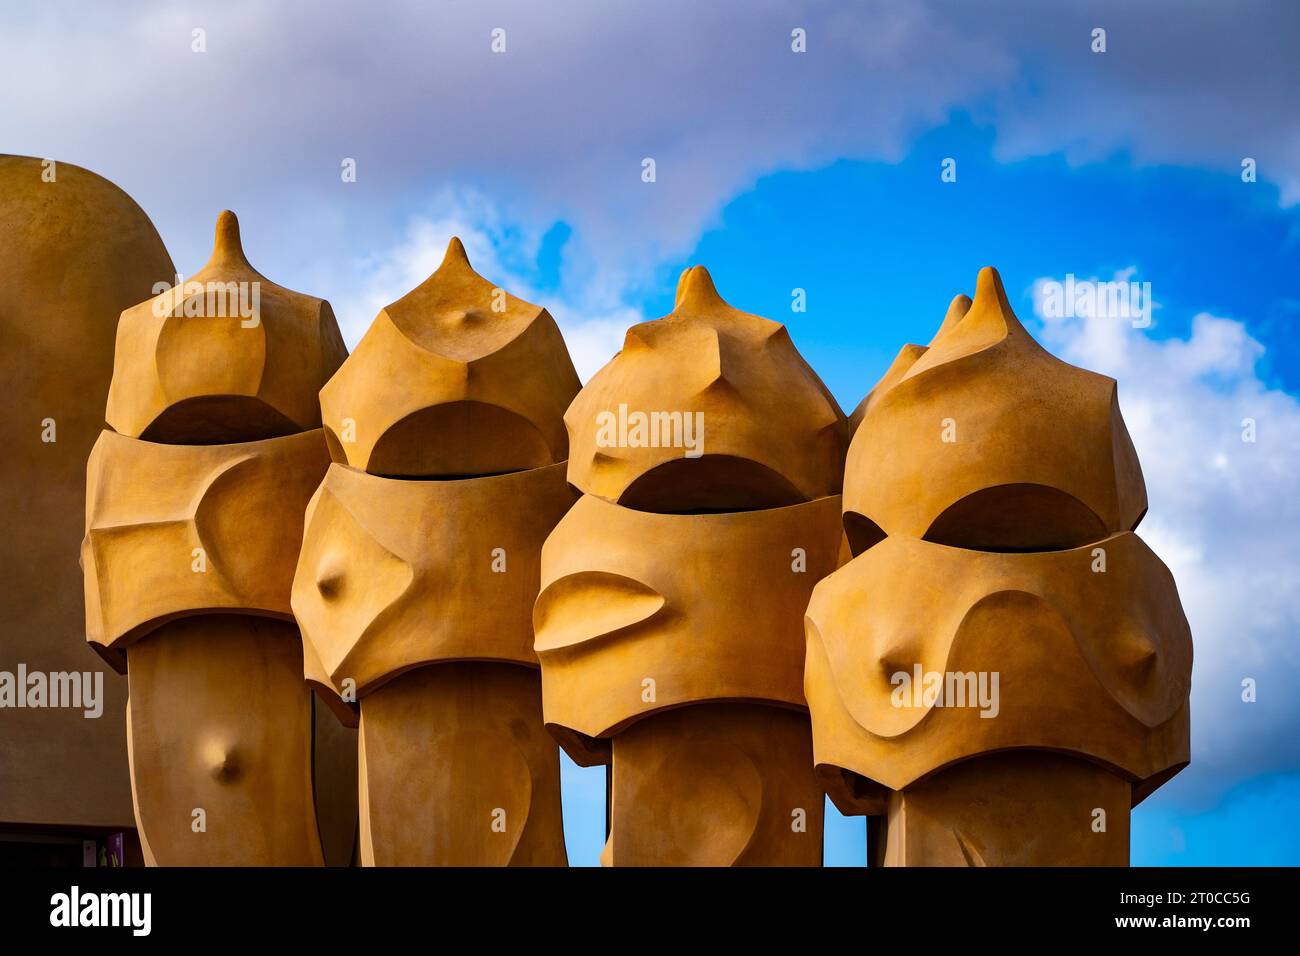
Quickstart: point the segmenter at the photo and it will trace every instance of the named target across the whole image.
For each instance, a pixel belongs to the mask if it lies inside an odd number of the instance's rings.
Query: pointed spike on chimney
[[[952,299],[945,316],[944,325],[950,322],[955,323],[963,317],[972,305],[972,299],[968,296],[964,294],[959,294]]]
[[[629,327],[626,332],[622,351],[648,350],[653,348],[653,342],[648,332],[644,327],[645,323]]]
[[[241,265],[250,267],[242,247],[239,223],[236,215],[231,210],[224,210],[218,215],[216,223],[213,252],[209,262],[210,265]]]
[[[996,269],[990,266],[986,266],[980,270],[977,280],[975,303],[996,302],[1004,313],[1011,313],[1011,309],[1007,299],[1001,278]]]
[[[691,270],[688,268],[682,271],[679,277],[676,288],[674,309],[681,303],[686,285],[687,278]]]
[[[456,236],[452,236],[447,247],[442,264],[444,266],[452,263],[461,264],[469,268],[470,265],[465,248],[461,240]]]
[[[985,267],[978,273],[976,294],[969,311],[969,318],[962,323],[963,327],[974,320],[975,324],[992,330],[995,326],[1002,330],[1002,334],[1023,337],[1034,346],[1040,348],[1019,320],[1008,299],[999,273],[992,267]]]
[[[679,281],[674,312],[684,308],[699,311],[705,311],[720,306],[725,308],[727,305],[716,290],[712,278],[705,267],[697,265],[685,271]]]
[[[972,306],[972,299],[964,294],[959,294],[952,299],[940,327],[929,344],[932,345],[959,323]]]

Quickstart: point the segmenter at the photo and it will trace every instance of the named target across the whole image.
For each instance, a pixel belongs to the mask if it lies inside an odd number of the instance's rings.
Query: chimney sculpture
[[[460,241],[452,238],[443,263],[422,285],[381,311],[355,351],[319,394],[333,462],[311,502],[293,590],[293,607],[302,628],[306,679],[339,706],[358,710],[362,865],[565,865],[557,747],[543,728],[540,679],[532,643],[531,609],[538,590],[541,543],[576,497],[564,480],[568,445],[562,414],[581,386],[558,328],[546,310],[508,295],[472,270]]]
[[[85,673],[85,693],[102,684],[89,720],[85,708],[5,708],[0,719],[0,826],[43,826],[49,834],[134,828],[125,740],[126,681],[91,659],[84,641],[84,608],[71,598],[83,585],[77,550],[85,531],[86,459],[104,427],[103,399],[111,378],[117,319],[122,310],[148,297],[156,281],[172,279],[176,270],[155,228],[143,210],[120,188],[90,171],[65,162],[0,154],[0,379],[6,391],[5,414],[0,417],[0,446],[5,449],[0,498],[7,503],[0,524],[0,578],[6,583],[0,591],[0,671],[11,672],[22,662],[30,673]],[[12,690],[0,676],[0,705]]]
[[[1148,506],[1141,471],[1118,407],[1115,380],[1062,363],[1037,344],[1015,318],[993,268],[979,273],[975,301],[959,295],[929,347],[907,346],[853,416],[859,423],[849,451],[844,480],[844,525],[854,558],[815,589],[808,611],[806,678],[818,775],[841,812],[872,816],[872,862],[888,865],[1128,865],[1130,809],[1189,762],[1190,633],[1170,571],[1133,532]]]
[[[85,538],[82,545],[88,640],[128,681],[127,735],[135,811],[146,862],[157,865],[321,865],[324,859],[314,800],[314,768],[339,766],[329,753],[314,760],[313,747],[337,745],[341,735],[330,727],[315,737],[313,699],[302,681],[302,651],[288,601],[306,504],[329,463],[315,395],[347,354],[328,302],[281,288],[254,271],[244,256],[234,213],[218,217],[214,254],[198,275],[121,314],[106,418],[112,430],[101,433],[88,462]],[[345,811],[325,813],[349,838],[356,818]],[[322,801],[338,798],[337,787],[322,787]]]
[[[847,435],[846,420],[830,393],[796,351],[783,325],[732,308],[719,297],[707,272],[698,266],[682,274],[672,314],[630,328],[622,350],[582,390],[565,415],[572,449],[567,480],[584,494],[554,530],[542,551],[542,589],[533,612],[547,726],[579,765],[610,764],[609,835],[601,860],[606,865],[821,865],[823,794],[813,772],[810,733],[803,691],[802,617],[814,583],[835,568],[840,544],[839,493]]]

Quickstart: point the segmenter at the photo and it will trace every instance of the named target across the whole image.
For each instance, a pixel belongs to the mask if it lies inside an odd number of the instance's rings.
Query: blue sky
[[[478,271],[556,315],[584,378],[614,354],[628,325],[667,313],[679,270],[702,262],[733,305],[781,321],[847,411],[856,405],[905,342],[928,342],[955,293],[971,293],[979,267],[996,265],[1022,321],[1062,359],[1112,375],[1146,475],[1151,510],[1139,531],[1173,570],[1194,635],[1193,764],[1133,814],[1133,861],[1139,864],[1300,863],[1300,746],[1300,642],[1300,345],[1300,111],[1300,6],[1260,0],[1232,4],[917,0],[909,3],[755,2],[408,2],[385,0],[356,5],[134,2],[116,8],[55,0],[0,12],[0,150],[82,164],[121,185],[150,213],[180,269],[191,274],[206,260],[217,211],[235,209],[251,261],[274,281],[330,299],[352,346],[380,307],[412,288],[437,265],[450,234],[460,234]],[[1066,276],[1151,282],[1154,326],[1139,330],[1103,316],[1046,317],[1035,290]],[[565,766],[566,821],[572,863],[595,864],[603,833],[603,772]],[[828,812],[826,862],[859,865],[865,856],[862,824]],[[508,52],[491,54],[489,32],[506,28]],[[807,30],[808,53],[790,51],[791,28]],[[1090,51],[1091,29],[1107,29],[1107,52]],[[1240,441],[1244,417],[1258,421],[1258,442]],[[790,311],[792,289],[807,290],[807,313]],[[1241,181],[1242,158],[1257,160],[1258,182]],[[1241,701],[1242,679],[1258,680],[1258,701]],[[656,159],[657,182],[640,181],[643,158]],[[956,159],[957,182],[940,181],[943,159]],[[343,159],[357,160],[357,182],[341,181]]]

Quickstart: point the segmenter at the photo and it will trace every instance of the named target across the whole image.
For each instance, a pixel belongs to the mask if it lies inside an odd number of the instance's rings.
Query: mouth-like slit
[[[705,455],[698,458],[673,459],[655,467],[632,482],[619,498],[618,504],[639,511],[668,514],[698,514],[738,512],[783,507],[807,501],[789,480],[771,468],[748,459],[724,455]]]
[[[141,433],[141,440],[161,444],[205,445],[234,444],[282,437],[300,432],[302,428],[286,416],[260,399],[250,396],[219,395],[191,397],[170,405]]]
[[[540,431],[524,417],[498,407],[475,401],[458,401],[428,407],[415,412],[390,426],[376,443],[370,455],[367,470],[377,476],[407,479],[450,479],[504,474],[541,467],[564,458],[564,454],[555,457]]]
[[[934,520],[924,536],[924,540],[962,549],[1006,553],[1060,551],[1076,548],[1105,539],[1111,532],[1101,518],[1085,504],[1067,493],[1045,485],[1022,483],[1000,485],[974,492],[951,505]]]

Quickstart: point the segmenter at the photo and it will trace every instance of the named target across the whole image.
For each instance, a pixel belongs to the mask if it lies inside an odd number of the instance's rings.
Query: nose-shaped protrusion
[[[449,324],[462,328],[470,328],[489,319],[491,313],[475,308],[469,309],[454,309],[447,312],[446,319]]]
[[[324,599],[331,600],[341,596],[346,576],[345,564],[342,555],[336,552],[330,552],[323,555],[318,563],[315,582],[318,591]]]
[[[224,783],[232,782],[240,776],[242,769],[240,752],[233,742],[220,737],[208,737],[200,746],[200,758],[203,766],[214,780]]]
[[[886,682],[894,683],[894,676],[901,673],[911,676],[917,659],[914,640],[902,637],[896,637],[880,650],[877,661],[881,675]]]
[[[1132,630],[1124,633],[1122,649],[1123,659],[1130,672],[1136,676],[1145,677],[1153,670],[1158,658],[1158,650],[1148,634],[1142,631]]]

